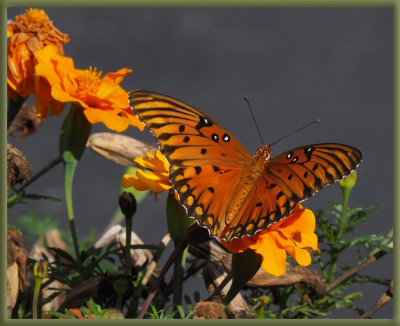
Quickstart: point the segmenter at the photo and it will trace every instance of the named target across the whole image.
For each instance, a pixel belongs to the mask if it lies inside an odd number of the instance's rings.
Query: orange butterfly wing
[[[186,208],[188,215],[197,219],[201,225],[208,228],[212,236],[218,236],[225,227],[225,212],[247,163],[252,158],[240,142],[223,127],[208,116],[180,101],[158,93],[141,90],[134,90],[129,95],[130,105],[136,114],[146,125],[157,139],[161,151],[170,163],[170,182],[179,195],[180,203]]]
[[[241,208],[229,225],[223,236],[225,240],[229,241],[233,238],[240,238],[247,235],[251,235],[288,216],[298,203],[312,196],[315,192],[347,175],[356,168],[361,161],[362,155],[358,149],[347,145],[332,143],[326,143],[299,147],[283,153],[264,164],[265,172],[253,188],[246,201],[242,204]]]
[[[323,144],[316,144],[299,147],[286,152],[271,160],[265,167],[265,174],[280,186],[284,195],[294,201],[299,202],[312,196],[315,192],[347,175],[357,167],[361,161],[362,157],[362,153],[357,149],[351,146],[334,143],[327,143]]]

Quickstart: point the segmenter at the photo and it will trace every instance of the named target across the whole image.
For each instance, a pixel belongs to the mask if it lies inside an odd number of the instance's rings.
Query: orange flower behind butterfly
[[[8,23],[7,28],[7,37],[10,38],[7,47],[7,95],[15,101],[17,101],[18,97],[25,98],[29,95],[35,93],[34,84],[34,58],[33,53],[47,45],[51,44],[56,47],[56,51],[59,55],[63,55],[63,49],[62,44],[69,41],[68,35],[60,32],[52,23],[44,10],[34,9],[28,9],[25,14],[17,16],[15,22]]]
[[[134,114],[128,104],[128,93],[119,85],[125,76],[133,70],[124,68],[114,72],[108,73],[101,78],[101,72],[91,68],[83,70],[75,68],[72,58],[62,56],[57,53],[57,49],[53,46],[45,46],[47,47],[33,53],[38,63],[35,67],[35,75],[42,78],[36,79],[38,88],[42,94],[36,102],[36,107],[38,116],[45,117],[49,114],[59,115],[62,111],[62,106],[55,106],[51,105],[53,99],[58,103],[65,103],[70,102],[81,107],[88,121],[92,124],[102,122],[110,129],[120,132],[124,130],[131,125],[143,130],[144,126]]]
[[[299,265],[308,266],[311,262],[311,258],[309,250],[319,253],[318,244],[318,239],[314,231],[316,222],[314,213],[310,209],[305,209],[299,203],[289,216],[276,223],[272,224],[264,230],[260,231],[251,237],[247,236],[240,239],[232,239],[230,243],[223,240],[221,242],[230,252],[242,252],[248,248],[252,249],[262,256],[262,266],[265,271],[274,275],[279,276],[285,273],[287,253],[295,259]]]
[[[161,192],[172,188],[168,175],[169,173],[169,163],[161,153],[160,151],[156,151],[154,155],[149,153],[145,156],[139,157],[133,160],[144,168],[151,171],[144,171],[139,168],[136,172],[136,176],[132,176],[128,174],[123,175],[122,183],[125,188],[132,187],[140,191],[151,189],[154,192]]]
[[[247,236],[240,239],[233,239],[229,243],[223,240],[219,240],[232,253],[242,252],[249,248],[262,256],[262,266],[266,272],[279,276],[285,273],[287,253],[295,259],[301,266],[308,266],[311,262],[310,250],[320,254],[318,247],[318,238],[314,232],[315,228],[315,215],[311,210],[303,208],[299,203],[291,214],[287,217],[252,236]],[[169,163],[161,153],[158,151],[153,155],[147,153],[147,157],[140,157],[135,160],[138,164],[152,171],[146,172],[138,169],[135,176],[123,175],[123,186],[128,187],[132,186],[139,190],[143,190],[150,189],[156,192],[160,192],[172,188],[168,177]]]

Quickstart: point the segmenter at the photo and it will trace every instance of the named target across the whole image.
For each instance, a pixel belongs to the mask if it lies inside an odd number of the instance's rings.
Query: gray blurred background
[[[250,100],[264,139],[269,143],[313,120],[321,117],[325,123],[315,125],[277,144],[273,148],[273,156],[296,146],[322,142],[338,142],[355,146],[363,152],[363,161],[358,169],[358,180],[350,199],[349,207],[383,204],[382,210],[358,228],[357,234],[386,234],[392,228],[393,208],[393,15],[391,8],[43,8],[60,31],[68,34],[71,41],[64,46],[65,55],[73,58],[77,68],[97,67],[105,73],[125,67],[134,69],[120,85],[128,91],[139,88],[157,91],[182,100],[207,113],[233,133],[253,155],[261,144],[243,96],[247,96]],[[99,235],[116,211],[121,177],[125,168],[107,161],[88,149],[79,163],[75,177],[74,190],[75,214],[79,237],[83,238],[91,227],[95,227]],[[58,134],[67,111],[67,106],[62,115],[48,118],[37,133],[22,140],[12,139],[8,141],[23,150],[34,167],[34,173],[58,155]],[[140,205],[134,219],[134,229],[146,243],[156,244],[167,231],[165,217],[165,193],[157,202],[150,196]],[[33,205],[40,216],[50,214],[60,220],[60,225],[67,230],[67,216],[64,202],[37,201],[25,206],[21,204],[9,218],[9,223],[15,223],[16,216],[27,213]],[[59,197],[64,200],[62,166],[60,165],[27,188],[27,192]],[[341,189],[335,183],[302,204],[311,209],[330,208],[326,201],[330,199],[341,200]],[[364,310],[370,307],[386,289],[381,285],[370,284],[350,289],[361,291],[365,297],[358,303]],[[369,266],[363,273],[384,278],[392,278],[392,255],[387,255],[378,262]],[[147,130],[142,132],[130,127],[125,134],[156,145],[155,141]],[[205,299],[205,288],[201,279],[184,288],[190,296],[196,288]],[[356,250],[348,250],[348,254],[341,257],[341,264],[351,266],[356,263]],[[343,309],[327,317],[338,318],[358,318],[356,313]],[[375,318],[392,318],[392,303],[375,314]],[[9,20],[24,12],[26,8],[8,8]],[[109,131],[101,124],[95,124],[91,132]]]

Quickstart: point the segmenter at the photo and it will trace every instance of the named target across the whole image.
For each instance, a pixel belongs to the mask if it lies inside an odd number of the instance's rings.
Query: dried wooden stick
[[[344,281],[358,272],[362,269],[366,267],[370,264],[374,262],[386,254],[387,253],[381,250],[368,258],[361,263],[355,266],[338,278],[327,287],[328,292],[337,286]],[[390,247],[393,247],[393,242],[391,242],[386,246]]]
[[[393,281],[392,279],[388,288],[377,301],[374,305],[369,308],[360,318],[363,319],[369,318],[376,312],[393,299]]]

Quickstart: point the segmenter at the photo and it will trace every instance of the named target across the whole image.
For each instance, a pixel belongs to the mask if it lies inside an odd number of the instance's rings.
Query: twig
[[[140,283],[140,285],[144,287],[146,285],[158,264],[158,261],[165,248],[171,239],[171,238],[168,232],[162,239],[158,247],[160,247],[159,248],[154,256],[153,260],[150,263]]]
[[[63,161],[59,155],[58,157],[51,161],[38,172],[28,181],[23,184],[16,192],[18,193],[22,192],[25,188],[35,181],[44,174]]]
[[[393,299],[393,281],[392,279],[388,288],[377,301],[374,305],[369,308],[360,318],[363,319],[369,318],[382,307]]]
[[[374,262],[386,254],[387,253],[381,250],[376,253],[368,258],[358,265],[352,268],[347,272],[338,278],[327,287],[327,292],[331,291],[334,288],[344,281],[358,272],[362,269],[366,267],[370,264]],[[387,245],[388,247],[393,246],[393,242],[392,242]]]

